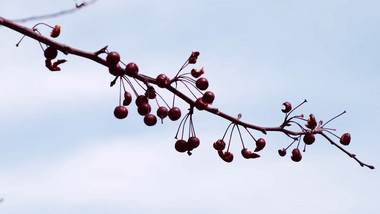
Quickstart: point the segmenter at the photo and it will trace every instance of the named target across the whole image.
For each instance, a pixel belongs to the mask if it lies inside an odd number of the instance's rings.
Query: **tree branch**
[[[34,16],[25,18],[11,20],[14,22],[16,22],[21,23],[30,21],[39,20],[50,18],[54,18],[55,17],[69,14],[75,12],[79,9],[94,3],[99,0],[91,0],[93,1],[84,2],[78,5],[77,3],[75,6],[75,8],[65,10],[48,14],[38,16]]]
[[[323,132],[328,129],[324,129],[322,125],[317,126],[314,116],[311,114],[305,129],[297,120],[307,121],[303,119],[303,115],[294,116],[289,118],[290,114],[301,105],[306,102],[306,100],[291,111],[291,107],[282,111],[286,114],[284,122],[280,126],[274,127],[262,127],[244,122],[238,117],[236,118],[222,112],[219,109],[206,106],[203,110],[223,118],[231,122],[232,124],[239,125],[247,129],[248,128],[259,131],[265,134],[268,132],[281,132],[294,140],[288,147],[293,144],[296,140],[300,141],[301,137],[307,134],[311,135],[318,134],[322,136],[350,157],[356,160],[361,166],[365,166],[371,169],[375,169],[373,166],[365,164],[356,158],[356,155],[350,153],[337,144]],[[92,60],[111,69],[112,68],[107,61],[99,56],[101,54],[106,52],[107,46],[95,52],[88,52],[81,50],[59,43],[40,34],[33,29],[25,27],[7,19],[0,17],[0,24],[33,39],[56,49],[67,55],[71,54]],[[165,88],[190,105],[190,110],[189,114],[192,114],[193,107],[196,106],[196,101],[184,94],[175,87],[169,85]],[[157,80],[156,79],[139,73],[132,77],[146,84],[148,83],[158,85]],[[218,152],[222,159],[228,162],[232,161],[231,154],[227,150],[228,157],[223,156],[223,154],[218,148]],[[284,128],[292,124],[296,124],[302,130],[297,132]],[[197,55],[193,56],[194,52],[187,62],[191,60],[195,63]],[[259,157],[256,153],[255,155],[247,155],[244,157]],[[178,73],[174,80],[178,80]],[[118,78],[118,75],[115,79],[115,82]],[[195,59],[191,59],[191,57],[195,57]],[[297,149],[298,150],[299,143],[298,142]],[[296,161],[298,159],[293,159],[292,155],[292,159]],[[311,145],[307,144],[304,138],[305,144]],[[184,65],[181,69],[185,67]]]

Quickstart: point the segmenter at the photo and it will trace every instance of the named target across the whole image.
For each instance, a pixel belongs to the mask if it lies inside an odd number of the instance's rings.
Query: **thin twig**
[[[15,19],[12,20],[13,22],[22,23],[30,21],[39,20],[56,17],[73,13],[84,7],[94,3],[99,0],[91,0],[93,1],[84,2],[80,4],[81,5],[76,4],[75,8],[73,8],[65,10],[52,13],[43,15],[29,17],[25,18]]]

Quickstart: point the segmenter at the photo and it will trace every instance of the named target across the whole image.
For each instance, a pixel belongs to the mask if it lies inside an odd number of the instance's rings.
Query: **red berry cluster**
[[[57,48],[52,46],[47,46],[44,50],[44,48],[41,42],[39,42],[42,49],[44,53],[45,61],[45,66],[51,71],[58,71],[62,70],[57,66],[59,65],[66,62],[66,60],[57,60],[57,61],[53,63],[52,60],[56,58],[58,54],[58,52]],[[42,25],[46,26],[52,29],[50,35],[52,38],[56,38],[60,35],[61,29],[60,25],[56,25],[53,27],[45,23],[39,23],[32,27],[32,30],[40,34],[42,34],[38,31],[37,26]],[[18,47],[21,42],[25,36],[25,34],[16,45]]]
[[[355,155],[348,152],[330,138],[329,133],[339,139],[340,144],[345,146],[350,144],[351,136],[348,132],[338,136],[333,133],[334,129],[324,127],[334,119],[345,113],[344,112],[324,123],[321,121],[317,122],[316,118],[313,114],[309,114],[309,119],[304,119],[304,114],[292,116],[293,111],[306,102],[306,100],[293,109],[290,102],[283,102],[284,108],[280,110],[286,114],[283,123],[277,127],[263,127],[257,126],[240,121],[240,117],[234,118],[219,111],[218,109],[208,107],[213,103],[215,96],[212,91],[207,91],[209,84],[208,80],[202,76],[204,73],[204,68],[198,69],[193,68],[189,73],[181,73],[185,67],[191,64],[196,64],[199,56],[199,52],[192,52],[190,56],[175,76],[171,79],[164,74],[158,75],[155,79],[143,74],[139,74],[139,67],[134,63],[124,64],[121,60],[118,52],[108,52],[107,46],[94,53],[90,53],[75,49],[69,47],[52,41],[41,35],[37,28],[38,25],[44,25],[51,28],[50,37],[57,38],[61,32],[61,27],[57,25],[53,27],[43,23],[39,23],[32,28],[32,32],[27,30],[28,36],[39,41],[45,58],[45,66],[52,71],[60,71],[59,65],[67,61],[65,60],[59,60],[52,62],[58,55],[58,51],[62,51],[66,54],[74,54],[95,61],[108,67],[109,73],[116,77],[111,82],[111,87],[116,84],[117,80],[120,80],[119,103],[114,110],[114,116],[119,119],[125,119],[128,115],[128,107],[133,99],[132,94],[134,94],[138,114],[144,117],[143,121],[148,126],[154,126],[157,122],[157,116],[163,122],[164,118],[169,117],[170,120],[175,121],[181,119],[181,110],[175,106],[175,98],[178,96],[190,105],[189,111],[181,121],[177,133],[176,138],[175,149],[180,152],[186,152],[191,156],[191,151],[199,146],[200,140],[196,137],[192,117],[194,108],[201,110],[205,110],[224,118],[232,122],[227,128],[223,137],[215,142],[213,146],[224,161],[231,162],[235,156],[229,150],[231,143],[232,135],[235,128],[237,129],[243,146],[241,153],[244,158],[251,159],[261,157],[256,153],[263,149],[266,143],[264,139],[260,138],[256,140],[247,128],[249,128],[260,131],[265,134],[269,131],[281,132],[294,140],[288,147],[278,150],[279,156],[285,156],[288,149],[296,142],[298,142],[296,147],[292,149],[291,159],[296,162],[302,161],[302,155],[299,146],[302,141],[304,145],[303,153],[307,146],[314,144],[317,134],[321,135],[331,143],[347,154],[350,157],[356,160],[362,166],[366,166],[374,170],[374,167],[366,164],[357,159]],[[245,147],[240,127],[244,127],[256,143],[256,147],[252,152]],[[173,104],[169,106],[152,85],[156,85],[173,93]],[[0,21],[8,24],[3,26],[9,27],[21,33],[25,33],[27,29],[22,26],[16,25],[11,21],[4,19]],[[185,87],[194,98],[193,99],[182,93],[182,90],[178,90],[179,85]],[[224,139],[226,134],[232,125],[227,148]],[[143,91],[143,93],[138,93],[132,81],[134,80]],[[152,113],[152,99],[157,105],[157,110],[156,114]],[[294,124],[301,131],[293,131],[286,128]],[[188,123],[189,128],[188,137],[184,137],[185,127]],[[99,55],[104,53],[108,54],[105,59],[100,58]],[[78,8],[87,5],[83,3],[77,6]],[[25,36],[25,34],[16,45],[17,47]],[[130,90],[126,90],[126,84],[130,85]],[[165,103],[160,105],[159,99]],[[46,44],[45,48],[42,43]]]
[[[128,83],[136,97],[135,101],[138,114],[144,117],[144,123],[148,126],[154,126],[157,122],[157,116],[163,122],[164,118],[169,117],[170,120],[175,121],[181,118],[181,110],[175,106],[175,94],[173,98],[173,103],[171,108],[166,102],[157,92],[155,88],[146,81],[142,81],[145,85],[145,87],[136,81],[140,87],[144,90],[144,93],[139,94],[129,78],[137,79],[139,69],[137,65],[132,62],[126,65],[120,61],[120,55],[116,52],[108,52],[106,59],[110,73],[116,77],[111,83],[112,87],[120,78],[120,91],[119,104],[114,111],[115,118],[122,119],[128,116],[128,111],[126,107],[132,102],[132,94],[126,90],[124,82]],[[174,78],[170,79],[167,75],[163,74],[158,75],[153,83],[159,87],[164,89],[170,87],[177,89],[180,84],[184,86],[193,96],[195,101],[190,106],[189,111],[181,121],[175,138],[177,139],[174,146],[177,151],[191,155],[193,150],[199,146],[200,142],[199,138],[195,134],[195,130],[192,118],[194,108],[201,110],[205,110],[213,103],[215,96],[212,91],[207,91],[209,84],[208,80],[201,76],[205,73],[204,68],[198,69],[193,68],[190,73],[181,73],[187,65],[196,63],[200,52],[193,52],[188,59],[178,72]],[[289,148],[296,142],[298,142],[296,147],[292,149],[291,156],[291,160],[298,162],[302,160],[302,154],[300,149],[301,139],[303,139],[304,147],[303,152],[305,152],[307,146],[312,145],[316,139],[316,134],[320,134],[323,132],[328,132],[339,138],[342,145],[349,145],[351,137],[349,133],[343,134],[340,138],[332,133],[333,129],[323,127],[335,118],[322,125],[322,121],[318,123],[314,115],[310,114],[308,119],[304,119],[304,114],[292,116],[293,111],[306,102],[306,100],[293,109],[290,102],[284,102],[282,111],[285,115],[284,121],[281,128],[295,124],[301,128],[301,132],[293,134],[291,133],[285,133],[294,140],[288,147],[278,150],[279,156],[285,156]],[[263,138],[256,139],[250,132],[247,127],[243,126],[255,142],[255,148],[252,152],[245,146],[240,128],[237,123],[232,122],[227,128],[223,137],[215,142],[213,146],[217,151],[219,156],[226,162],[232,162],[234,157],[230,149],[232,135],[235,128],[237,129],[239,134],[242,145],[241,155],[247,159],[254,159],[261,156],[257,153],[265,147],[266,143]],[[55,49],[47,48],[45,52],[46,59],[53,59],[56,55]],[[155,100],[157,104],[157,110],[156,114],[152,114],[151,100]],[[227,149],[224,138],[231,127]],[[188,136],[185,138],[184,133],[187,125],[189,129]],[[160,105],[157,98],[160,98],[167,106]],[[307,121],[303,126],[300,121]],[[123,102],[121,102],[122,93],[124,96]],[[237,120],[240,120],[240,114]]]
[[[232,162],[234,157],[232,153],[229,151],[233,132],[235,127],[237,128],[243,148],[242,147],[241,153],[244,158],[249,159],[259,158],[261,156],[255,152],[257,152],[261,151],[265,146],[266,145],[266,141],[262,138],[260,138],[256,140],[255,138],[249,131],[246,127],[244,127],[249,135],[252,137],[256,144],[256,147],[253,152],[248,150],[245,146],[244,143],[242,135],[238,124],[231,123],[227,128],[222,138],[217,140],[213,145],[213,149],[217,150],[218,154],[221,158],[223,160],[227,162]],[[226,145],[224,139],[231,125],[232,125],[232,129],[231,130],[228,144],[227,149],[226,151],[222,151],[225,149]]]
[[[107,54],[106,61],[108,65],[109,71],[115,78],[111,83],[112,87],[119,78],[120,80],[120,88],[119,105],[115,108],[114,113],[115,117],[119,119],[124,119],[128,114],[127,106],[132,102],[132,94],[126,90],[125,83],[127,83],[136,96],[135,102],[137,107],[137,113],[144,117],[144,123],[148,126],[154,126],[157,122],[157,116],[163,122],[163,118],[169,117],[170,120],[175,121],[181,118],[181,111],[178,107],[174,106],[174,98],[173,101],[173,105],[171,108],[162,97],[156,92],[155,88],[146,81],[143,81],[145,88],[136,80],[139,70],[138,66],[132,62],[125,65],[121,60],[119,53],[112,51]],[[155,80],[155,84],[160,88],[167,88],[171,84],[172,80],[164,74],[159,74]],[[138,85],[144,90],[144,94],[139,94],[129,78],[135,79]],[[150,100],[155,100],[157,104],[157,110],[156,114],[152,114],[152,108]],[[160,98],[167,106],[159,105],[157,98]],[[198,55],[193,52],[191,57],[196,61]],[[121,102],[122,93],[124,96],[123,102]],[[187,61],[189,65],[190,59]]]
[[[294,116],[289,116],[294,110],[306,102],[306,100],[296,107],[296,108],[292,109],[290,102],[284,102],[283,104],[285,108],[281,110],[286,114],[282,127],[291,126],[291,124],[295,124],[299,126],[303,133],[296,137],[290,137],[294,140],[288,147],[278,150],[279,155],[283,157],[286,155],[286,151],[296,142],[298,141],[297,146],[292,151],[291,159],[296,162],[301,161],[302,157],[301,152],[299,148],[302,136],[303,136],[304,147],[303,151],[306,152],[306,146],[311,145],[315,142],[316,137],[315,136],[316,134],[320,134],[323,132],[327,132],[339,138],[339,137],[332,133],[333,129],[328,128],[324,128],[325,125],[334,119],[345,113],[345,112],[331,119],[323,125],[321,120],[318,125],[317,121],[314,115],[310,114],[307,120],[303,118],[304,116],[303,114]],[[348,145],[351,137],[349,133],[345,133],[340,137],[340,141],[342,145]],[[303,126],[297,120],[306,121],[307,123]]]
[[[175,144],[175,148],[177,151],[182,153],[187,152],[188,155],[192,155],[191,151],[199,146],[200,142],[199,138],[196,137],[194,125],[192,117],[193,113],[193,109],[190,109],[189,113],[185,115],[180,124],[176,134],[175,138],[178,139]],[[184,139],[184,133],[186,129],[187,131],[186,127],[187,121],[188,123],[188,137],[186,142]],[[179,135],[182,136],[178,140]]]

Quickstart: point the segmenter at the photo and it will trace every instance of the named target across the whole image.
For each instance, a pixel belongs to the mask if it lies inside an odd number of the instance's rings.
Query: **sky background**
[[[83,58],[59,54],[58,58],[64,58],[69,61],[61,66],[62,71],[53,73],[45,69],[43,53],[37,42],[26,37],[17,49],[16,44],[22,35],[4,27],[0,27],[0,195],[4,200],[0,205],[0,214],[57,214],[188,213],[311,213],[380,213],[378,202],[380,195],[380,171],[361,167],[358,163],[320,137],[309,147],[298,164],[290,160],[290,155],[281,158],[276,151],[292,142],[282,133],[270,133],[266,136],[254,131],[254,136],[266,138],[267,144],[259,159],[247,160],[240,156],[241,145],[237,133],[233,137],[231,150],[236,155],[232,164],[221,161],[211,144],[221,137],[229,122],[208,113],[197,111],[194,116],[195,130],[202,143],[190,157],[174,150],[174,138],[179,122],[166,121],[153,127],[145,126],[134,105],[129,106],[129,116],[123,120],[114,119],[113,110],[118,103],[118,87],[110,88],[109,83],[113,78],[105,67]],[[289,100],[294,106],[306,99],[309,101],[296,112],[308,115],[312,112],[318,120],[326,121],[344,110],[348,113],[330,123],[330,127],[337,129],[336,134],[351,133],[352,141],[348,149],[364,162],[380,168],[380,133],[380,76],[379,72],[380,2],[375,0],[361,1],[338,0],[332,1],[270,0],[266,1],[246,0],[140,1],[100,0],[94,4],[69,15],[43,20],[21,23],[29,27],[41,21],[51,25],[62,25],[62,31],[57,41],[85,51],[96,51],[108,44],[110,51],[118,51],[124,62],[137,62],[141,73],[154,77],[163,72],[172,78],[192,51],[200,51],[198,63],[187,70],[204,66],[211,90],[217,95],[213,106],[233,116],[243,115],[242,120],[256,125],[277,126],[283,121],[282,103]],[[74,1],[40,0],[29,1],[13,0],[1,0],[0,15],[11,20],[74,8]],[[246,146],[254,150],[254,143],[244,134]],[[47,35],[50,31],[42,26],[38,30]],[[184,112],[187,107],[183,102],[177,102]],[[159,90],[170,101],[171,95]]]

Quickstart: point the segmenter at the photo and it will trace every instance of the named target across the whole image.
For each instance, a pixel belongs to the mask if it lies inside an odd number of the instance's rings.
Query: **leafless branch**
[[[60,11],[48,14],[36,16],[28,17],[26,18],[14,19],[11,21],[18,23],[22,23],[30,21],[40,20],[57,17],[60,16],[70,14],[75,12],[82,8],[92,4],[99,0],[92,0],[90,1],[84,2],[80,4],[75,3],[75,7],[70,9]]]
[[[283,111],[286,115],[283,123],[278,126],[272,127],[263,127],[241,121],[241,116],[237,117],[233,117],[220,111],[219,109],[206,106],[203,110],[225,119],[237,126],[240,134],[240,130],[238,126],[243,126],[248,132],[248,128],[259,131],[266,135],[269,132],[281,132],[292,139],[292,143],[288,147],[298,140],[297,150],[293,155],[298,152],[298,148],[301,138],[307,135],[313,137],[317,134],[322,136],[339,149],[358,162],[361,166],[365,166],[371,169],[375,167],[361,162],[355,155],[350,153],[333,141],[325,132],[329,133],[333,129],[324,128],[321,121],[318,126],[313,115],[311,114],[308,120],[304,119],[302,115],[290,116],[293,111],[307,101],[306,100],[292,110],[290,106],[287,106]],[[53,47],[66,55],[70,54],[79,56],[94,61],[111,69],[111,65],[104,59],[99,56],[103,53],[107,53],[107,46],[101,48],[97,51],[93,52],[89,52],[81,50],[59,43],[40,34],[34,30],[15,23],[16,22],[0,17],[0,24],[33,39],[50,47]],[[165,88],[190,105],[190,110],[188,114],[192,114],[197,102],[174,87],[172,85],[178,81],[181,76],[178,76],[179,71],[175,78],[171,79],[171,84],[166,87]],[[146,85],[151,84],[158,85],[156,78],[155,78],[139,73],[132,77],[140,81]],[[222,159],[228,162],[232,161],[232,155],[228,150],[224,153],[218,148],[218,152]],[[243,150],[242,152],[244,157],[248,158],[255,157],[259,157],[259,155]],[[286,128],[293,124],[296,124],[300,129],[300,131],[293,131]],[[307,121],[307,124],[305,128],[298,121]],[[124,75],[117,75],[111,86],[115,83],[118,78]],[[326,123],[325,125],[334,119],[345,113],[343,112]],[[196,59],[192,59],[194,52],[193,53],[187,62],[191,60],[196,61]],[[299,161],[301,157],[297,158],[291,158],[295,161]],[[315,141],[309,142],[304,143],[309,145]],[[289,103],[284,103],[284,105],[289,105]],[[345,142],[348,146],[349,141]],[[191,154],[189,149],[188,153]],[[242,141],[244,149],[244,143]]]

